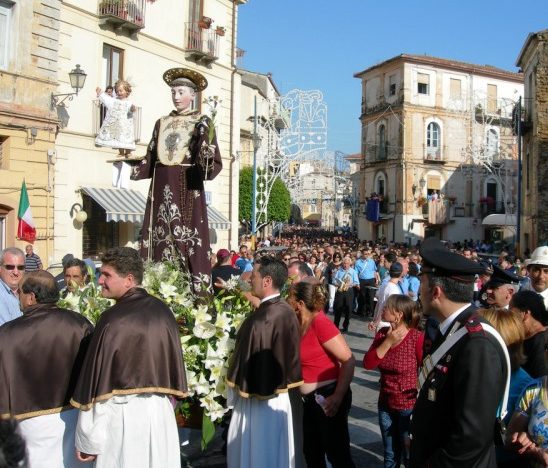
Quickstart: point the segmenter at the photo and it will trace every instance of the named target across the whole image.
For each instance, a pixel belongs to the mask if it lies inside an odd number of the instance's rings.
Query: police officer
[[[504,349],[495,336],[487,332],[489,327],[477,316],[475,307],[471,305],[475,275],[484,271],[482,266],[458,254],[450,252],[439,240],[429,238],[422,243],[420,253],[424,261],[421,273],[421,299],[425,313],[434,317],[439,323],[439,329],[430,349],[430,354],[424,358],[422,367],[419,373],[419,395],[412,415],[410,467],[480,467],[495,468],[494,432],[498,406],[502,399],[507,373]]]
[[[519,290],[520,277],[519,277],[509,270],[505,270],[497,266],[493,266],[493,273],[489,281],[484,286],[482,295],[482,299],[486,302],[489,307],[497,307],[507,309],[513,294]]]

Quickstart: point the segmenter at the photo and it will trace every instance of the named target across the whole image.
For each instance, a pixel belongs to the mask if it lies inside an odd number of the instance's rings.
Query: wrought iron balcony
[[[211,63],[219,58],[219,35],[212,29],[204,29],[197,23],[185,23],[185,47],[184,47],[188,57],[197,62],[207,63]]]
[[[499,200],[499,201],[489,203],[485,202],[480,202],[481,217],[484,217],[491,214],[503,214],[506,212],[504,202]]]
[[[393,145],[388,144],[380,145],[371,144],[367,144],[364,150],[365,152],[365,164],[376,163],[400,158],[402,153],[401,147]]]
[[[445,163],[446,161],[445,162],[444,152],[441,147],[427,147],[424,156],[424,160],[425,162],[434,163]]]
[[[116,28],[122,28],[134,31],[144,28],[145,24],[145,16],[146,0],[102,0],[99,4],[99,18],[105,23],[113,25]]]

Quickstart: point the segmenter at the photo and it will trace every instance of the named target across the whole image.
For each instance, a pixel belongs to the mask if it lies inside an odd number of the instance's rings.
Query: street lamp
[[[424,177],[420,177],[422,178],[419,181],[419,185],[421,190],[421,194],[422,194],[424,189],[426,185],[426,179],[425,181]]]
[[[252,190],[252,236],[251,240],[252,244],[252,249],[255,250],[256,242],[256,235],[257,221],[256,217],[257,181],[257,153],[261,145],[262,138],[260,136],[257,131],[257,99],[255,95],[254,104],[254,131],[252,136],[253,150],[253,167]]]
[[[78,63],[75,68],[69,73],[69,78],[71,86],[75,91],[74,93],[56,94],[51,93],[51,109],[54,110],[56,106],[61,104],[68,98],[69,101],[72,100],[74,95],[78,95],[79,90],[83,88],[84,86],[87,75],[84,70],[81,69]],[[59,99],[60,97],[64,97],[60,100]]]

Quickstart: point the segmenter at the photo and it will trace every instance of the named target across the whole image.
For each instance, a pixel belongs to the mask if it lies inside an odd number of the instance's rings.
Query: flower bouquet
[[[179,325],[188,386],[189,397],[177,405],[175,412],[186,420],[196,420],[196,411],[203,412],[201,420],[202,432],[202,450],[206,447],[215,434],[215,424],[220,424],[229,409],[226,404],[227,389],[225,383],[228,366],[228,359],[235,345],[235,338],[237,331],[251,309],[250,303],[241,294],[239,278],[235,277],[226,283],[224,293],[216,297],[209,293],[209,277],[202,275],[198,279],[202,287],[202,295],[198,296],[193,291],[192,283],[197,284],[192,279],[188,272],[182,271],[174,264],[168,262],[158,263],[146,262],[142,286],[150,294],[162,300],[171,308]],[[101,313],[112,304],[110,300],[101,297],[100,287],[90,283],[86,287],[69,294],[58,305],[82,313],[95,324]]]

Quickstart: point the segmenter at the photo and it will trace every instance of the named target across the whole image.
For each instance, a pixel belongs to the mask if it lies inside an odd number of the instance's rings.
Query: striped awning
[[[208,224],[210,228],[217,229],[230,229],[231,223],[227,218],[216,209],[211,206],[207,206],[208,216]]]
[[[113,188],[104,188],[82,187],[82,191],[95,200],[106,212],[106,221],[127,221],[140,224],[143,222],[146,203],[146,198],[139,192],[134,190]],[[218,229],[230,229],[231,223],[228,219],[212,206],[207,206],[209,228]]]
[[[146,203],[146,198],[139,192],[134,190],[113,188],[104,188],[82,187],[82,191],[88,195],[100,205],[106,212],[106,221],[142,223],[143,221]]]

